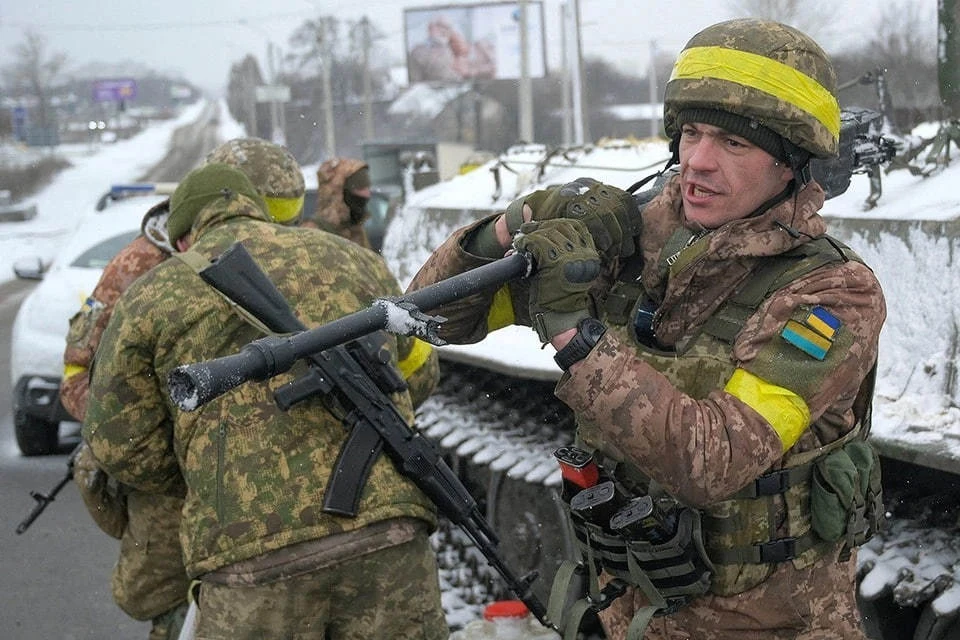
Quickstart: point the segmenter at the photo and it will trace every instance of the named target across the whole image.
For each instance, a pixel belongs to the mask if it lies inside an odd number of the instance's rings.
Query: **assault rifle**
[[[188,412],[246,381],[263,380],[289,370],[298,359],[306,358],[309,372],[277,389],[273,398],[284,411],[297,402],[318,395],[336,408],[349,432],[324,496],[323,511],[343,516],[355,515],[360,493],[368,473],[381,450],[434,502],[440,512],[465,532],[511,590],[545,626],[553,627],[546,618],[546,608],[530,590],[537,572],[518,579],[497,553],[498,538],[471,495],[428,439],[412,430],[386,394],[407,388],[404,381],[389,363],[389,353],[383,350],[383,330],[426,338],[435,344],[442,343],[435,331],[443,319],[425,316],[418,307],[430,308],[517,278],[529,270],[527,259],[519,254],[491,263],[482,273],[470,272],[397,300],[378,300],[372,307],[308,331],[294,315],[286,300],[239,242],[198,273],[203,279],[273,332],[294,335],[273,335],[252,342],[237,354],[176,368],[167,379],[172,400]]]
[[[52,490],[45,494],[35,491],[31,491],[30,495],[36,502],[36,503],[28,516],[17,525],[16,532],[18,535],[24,533],[43,512],[49,504],[54,501],[56,497],[66,484],[72,480],[74,475],[74,466],[77,454],[80,450],[79,444],[70,455],[67,462],[67,470],[63,477],[59,480]]]

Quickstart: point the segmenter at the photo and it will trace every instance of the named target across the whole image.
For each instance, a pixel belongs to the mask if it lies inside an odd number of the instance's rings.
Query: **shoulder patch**
[[[819,360],[824,360],[842,323],[834,316],[822,307],[818,306],[811,310],[803,321],[789,320],[779,334],[784,340],[809,355]]]

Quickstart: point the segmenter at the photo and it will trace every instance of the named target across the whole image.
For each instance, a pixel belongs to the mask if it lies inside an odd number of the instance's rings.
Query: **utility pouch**
[[[710,585],[711,570],[702,541],[699,512],[686,507],[680,507],[677,512],[676,531],[669,539],[658,542],[640,538],[626,539],[627,561],[630,579],[646,592],[643,583],[642,575],[662,598],[666,606],[658,610],[654,615],[664,615],[674,612],[692,599],[708,592]]]
[[[127,503],[126,496],[122,491],[120,485],[110,478],[98,465],[85,441],[80,447],[74,459],[73,469],[75,482],[82,499],[90,515],[99,528],[110,536],[118,540],[122,538],[128,521]]]
[[[823,539],[833,542],[845,539],[845,553],[870,539],[879,529],[883,519],[882,491],[879,458],[875,450],[868,442],[854,441],[826,456],[815,464],[811,484],[811,522],[814,532]]]

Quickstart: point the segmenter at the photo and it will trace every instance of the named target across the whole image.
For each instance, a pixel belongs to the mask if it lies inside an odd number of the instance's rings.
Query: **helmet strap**
[[[678,149],[679,136],[675,136],[671,141],[670,148],[672,154],[663,167],[658,172],[649,175],[636,182],[626,189],[627,193],[634,194],[645,185],[652,180],[663,176],[670,167],[679,162]]]
[[[786,138],[782,138],[782,141],[788,166],[792,169],[798,190],[801,189],[812,180],[812,176],[810,166],[811,153],[793,143]]]
[[[797,185],[796,181],[791,181],[783,190],[763,203],[756,209],[746,217],[748,218],[757,217],[761,215],[773,207],[787,200],[795,191],[794,187]]]

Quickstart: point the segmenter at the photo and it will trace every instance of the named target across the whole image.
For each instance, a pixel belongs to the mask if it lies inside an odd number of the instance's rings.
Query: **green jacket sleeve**
[[[119,302],[105,332],[94,362],[87,413],[82,432],[95,457],[106,472],[121,482],[145,492],[183,496],[185,488],[173,447],[173,422],[161,386],[166,378],[154,370],[153,347],[147,314],[141,313],[139,302],[144,294],[142,289],[134,287]]]

